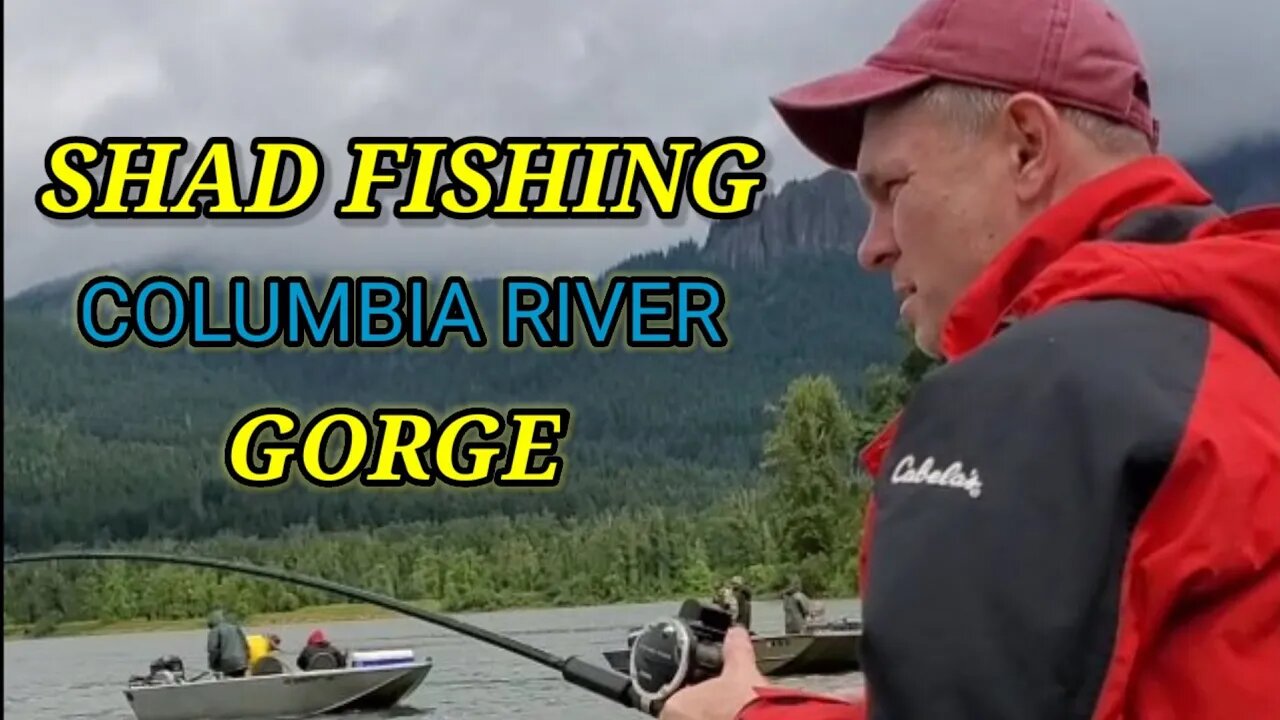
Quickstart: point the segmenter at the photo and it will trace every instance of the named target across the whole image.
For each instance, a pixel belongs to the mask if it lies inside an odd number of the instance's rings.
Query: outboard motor
[[[166,671],[173,674],[174,676],[181,677],[185,675],[185,671],[183,662],[180,657],[173,655],[167,655],[156,659],[150,664],[150,671],[152,675],[156,675],[162,672]]]
[[[173,655],[165,655],[152,661],[149,668],[149,674],[145,676],[133,675],[130,679],[130,685],[163,685],[180,683],[186,681],[184,664],[180,657]]]

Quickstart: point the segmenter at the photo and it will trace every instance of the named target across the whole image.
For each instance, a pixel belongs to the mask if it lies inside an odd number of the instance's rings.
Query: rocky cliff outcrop
[[[832,250],[854,252],[865,228],[867,212],[853,178],[848,173],[829,171],[811,179],[789,182],[776,193],[762,196],[757,210],[749,216],[711,224],[703,251],[704,256],[713,262],[735,268],[763,266],[780,257],[793,253],[814,254]]]

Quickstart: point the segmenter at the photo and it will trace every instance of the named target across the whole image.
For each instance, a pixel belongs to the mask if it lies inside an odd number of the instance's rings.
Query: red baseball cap
[[[888,44],[857,67],[796,86],[770,98],[785,123],[807,149],[824,161],[839,168],[855,171],[865,110],[873,102],[941,79],[1014,92],[1031,91],[1062,105],[1078,107],[1129,124],[1145,133],[1154,148],[1158,143],[1159,125],[1151,112],[1146,70],[1136,43],[1121,19],[1100,0],[927,0],[900,25]]]

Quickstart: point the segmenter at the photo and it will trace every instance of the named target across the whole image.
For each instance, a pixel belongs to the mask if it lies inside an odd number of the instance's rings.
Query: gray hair
[[[975,136],[984,130],[1012,94],[1009,92],[953,82],[936,82],[910,97],[908,103],[921,105],[935,112],[968,135]],[[1145,154],[1154,151],[1148,139],[1142,132],[1131,126],[1083,109],[1054,103],[1055,107],[1064,119],[1089,139],[1104,153],[1120,155]]]

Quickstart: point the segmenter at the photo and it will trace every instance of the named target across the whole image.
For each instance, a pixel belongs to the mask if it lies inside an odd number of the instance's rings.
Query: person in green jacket
[[[799,578],[793,578],[783,594],[784,630],[786,634],[801,634],[805,632],[812,613],[812,605],[808,597],[803,592]]]
[[[209,614],[207,623],[209,628],[207,639],[208,666],[210,671],[234,678],[244,677],[248,667],[248,656],[249,652],[247,638],[239,625],[229,621],[221,610],[215,610]]]
[[[734,597],[737,611],[734,622],[750,631],[751,627],[752,595],[751,589],[747,586],[743,577],[739,575],[733,577],[730,583],[730,591]]]

